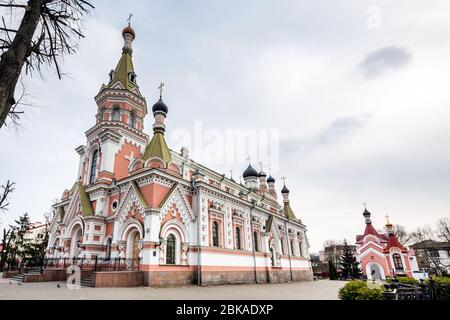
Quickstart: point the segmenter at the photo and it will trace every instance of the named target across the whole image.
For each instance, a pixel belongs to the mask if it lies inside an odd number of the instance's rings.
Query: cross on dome
[[[160,98],[162,98],[163,93],[163,89],[165,86],[165,85],[162,81],[160,85],[158,88],[160,91]]]
[[[135,14],[130,13],[128,20],[127,18],[128,26],[131,26],[131,21],[134,15]]]

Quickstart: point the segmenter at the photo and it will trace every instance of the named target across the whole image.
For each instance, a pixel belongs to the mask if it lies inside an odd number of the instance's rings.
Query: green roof
[[[147,208],[148,210],[149,206],[144,197],[139,187],[135,181],[132,181],[131,184],[138,197],[141,204],[146,210]]]
[[[266,223],[265,230],[265,232],[270,232],[272,228],[273,222],[273,215],[270,215]]]
[[[114,75],[112,80],[108,86],[109,88],[117,82],[121,83],[125,89],[130,90],[136,89],[138,86],[134,83],[130,81],[129,74],[130,72],[134,72],[134,68],[132,60],[132,54],[128,52],[124,52],[114,72]]]
[[[165,163],[166,164],[172,161],[172,160],[169,149],[165,140],[164,135],[163,133],[159,132],[155,132],[153,137],[152,139],[146,148],[143,158],[144,161],[148,160],[155,157],[162,159]]]
[[[289,219],[290,220],[297,220],[297,219],[293,211],[288,203],[287,202],[284,206],[284,209],[285,217]]]
[[[84,216],[92,216],[94,215],[94,211],[89,197],[85,190],[84,186],[80,183],[78,185],[78,189],[80,200],[81,206],[81,210]]]

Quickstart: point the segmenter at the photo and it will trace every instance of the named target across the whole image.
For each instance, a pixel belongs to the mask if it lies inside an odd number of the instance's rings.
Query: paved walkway
[[[21,284],[0,279],[0,300],[87,300],[91,299],[104,300],[216,300],[338,300],[338,291],[346,282],[324,280],[313,282],[299,282],[283,284],[255,285],[236,285],[203,287],[193,286],[177,288],[163,288],[159,289],[145,288],[82,288],[78,290],[69,290],[64,283],[59,283],[62,288],[57,288],[58,282]]]

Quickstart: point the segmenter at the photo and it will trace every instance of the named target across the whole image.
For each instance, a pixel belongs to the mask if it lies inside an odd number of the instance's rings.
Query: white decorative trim
[[[171,207],[175,204],[180,212],[183,221],[187,226],[191,222],[195,221],[195,215],[190,205],[188,200],[182,191],[180,185],[178,185],[164,204],[161,209],[161,218],[163,218],[169,211]]]

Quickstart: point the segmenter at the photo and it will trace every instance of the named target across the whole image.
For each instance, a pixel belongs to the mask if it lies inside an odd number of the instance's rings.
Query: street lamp
[[[82,246],[81,244],[81,240],[78,240],[76,243],[78,248],[81,249],[85,250],[85,246]]]

